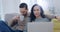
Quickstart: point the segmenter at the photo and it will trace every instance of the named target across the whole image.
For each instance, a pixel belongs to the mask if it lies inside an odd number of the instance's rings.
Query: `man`
[[[29,18],[28,11],[28,7],[26,3],[21,3],[19,6],[20,11],[21,15],[20,16],[16,16],[12,19],[12,23],[11,23],[10,27],[12,27],[12,29],[24,31],[26,31],[26,27],[27,21],[28,23],[30,19]],[[23,17],[21,17],[22,14]],[[20,19],[24,18],[23,19],[23,20]]]

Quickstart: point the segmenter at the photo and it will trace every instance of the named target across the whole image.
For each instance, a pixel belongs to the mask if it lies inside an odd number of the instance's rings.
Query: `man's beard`
[[[23,17],[27,16],[27,13],[22,15],[25,16]]]

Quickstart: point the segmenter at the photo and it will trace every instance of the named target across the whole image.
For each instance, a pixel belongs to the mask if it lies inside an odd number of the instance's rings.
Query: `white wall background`
[[[0,12],[2,20],[4,20],[4,19],[5,14],[15,13],[19,13],[19,8],[20,0],[0,0],[0,6],[1,4],[0,8],[1,6]]]
[[[18,13],[19,7],[18,7],[20,3],[20,0],[2,0],[3,10],[3,12],[4,14],[9,13]]]
[[[2,5],[2,0],[0,0],[0,18],[1,20],[2,10],[3,10]]]
[[[60,15],[60,0],[53,0],[53,2],[55,10],[54,10],[56,15]]]

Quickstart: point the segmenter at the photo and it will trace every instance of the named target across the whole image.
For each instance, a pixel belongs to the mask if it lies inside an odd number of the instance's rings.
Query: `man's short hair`
[[[21,3],[19,6],[19,8],[24,8],[28,9],[28,7],[26,3]]]

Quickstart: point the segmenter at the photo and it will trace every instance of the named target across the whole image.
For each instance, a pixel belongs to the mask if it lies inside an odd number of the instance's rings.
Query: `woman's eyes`
[[[39,9],[35,9],[37,10],[33,10],[35,11],[39,11]]]
[[[36,10],[39,11],[39,9]]]

